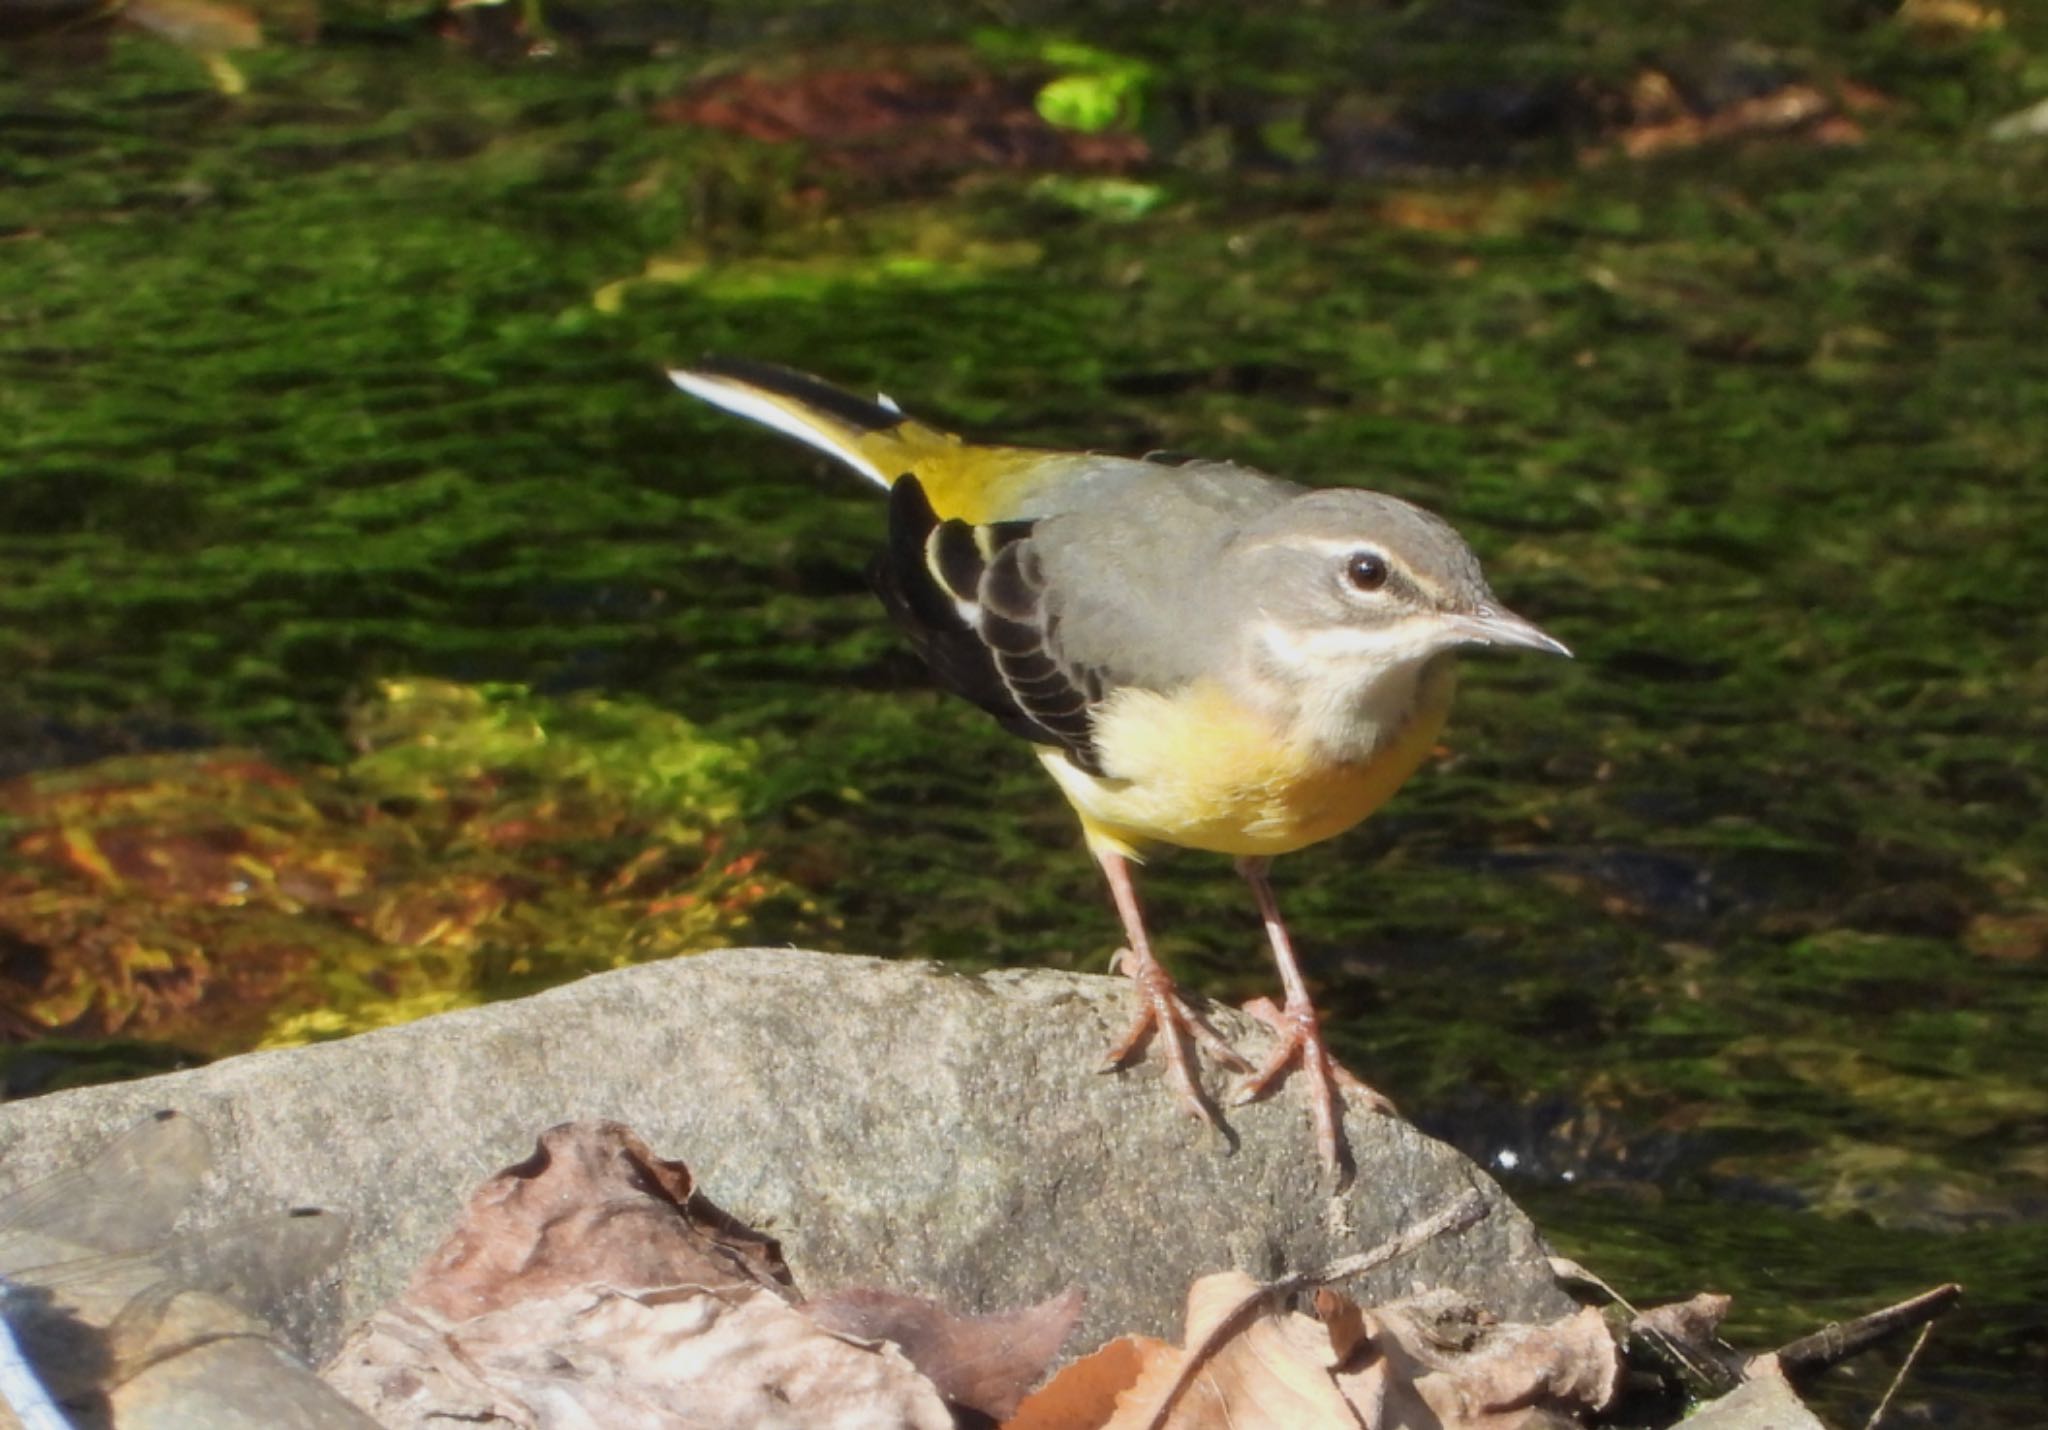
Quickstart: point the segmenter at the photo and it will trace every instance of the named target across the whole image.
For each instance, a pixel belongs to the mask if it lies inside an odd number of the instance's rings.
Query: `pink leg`
[[[1239,859],[1237,867],[1253,891],[1281,977],[1286,1000],[1283,1008],[1262,997],[1246,1005],[1245,1010],[1273,1029],[1280,1039],[1262,1066],[1243,1082],[1231,1101],[1239,1105],[1265,1096],[1289,1068],[1299,1063],[1307,1076],[1319,1152],[1326,1167],[1337,1174],[1340,1186],[1350,1181],[1351,1161],[1342,1137],[1341,1115],[1347,1093],[1371,1110],[1392,1114],[1394,1104],[1346,1070],[1329,1055],[1315,1011],[1270,884],[1266,859]]]
[[[1105,1069],[1119,1067],[1133,1059],[1151,1035],[1157,1032],[1172,1082],[1184,1107],[1195,1117],[1216,1126],[1217,1115],[1200,1087],[1189,1042],[1198,1040],[1219,1061],[1236,1071],[1249,1071],[1249,1065],[1208,1024],[1182,1000],[1169,974],[1151,952],[1127,858],[1113,851],[1097,849],[1096,856],[1108,882],[1128,942],[1119,953],[1115,964],[1135,982],[1141,1002],[1136,1017],[1105,1058]]]

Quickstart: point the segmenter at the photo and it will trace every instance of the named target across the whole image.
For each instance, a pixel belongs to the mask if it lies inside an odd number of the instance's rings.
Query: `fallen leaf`
[[[1063,1375],[1032,1401],[1008,1430],[1412,1430],[1425,1424],[1455,1430],[1467,1422],[1441,1419],[1408,1382],[1437,1368],[1433,1360],[1416,1356],[1350,1300],[1328,1289],[1328,1283],[1359,1275],[1486,1216],[1486,1203],[1470,1190],[1391,1238],[1319,1268],[1262,1284],[1237,1271],[1202,1278],[1189,1291],[1185,1346],[1177,1350],[1146,1342],[1124,1342],[1089,1365],[1087,1377]],[[1523,1394],[1531,1377],[1508,1350],[1516,1334],[1545,1332],[1561,1343],[1557,1329],[1511,1326],[1481,1368],[1504,1380],[1505,1388],[1473,1378],[1469,1393],[1487,1405]],[[1432,1307],[1470,1344],[1495,1324],[1458,1296],[1441,1292]],[[1594,1392],[1563,1383],[1566,1364],[1583,1364],[1559,1353],[1539,1379],[1561,1399],[1591,1400]],[[1619,1361],[1597,1312],[1590,1312],[1608,1361],[1599,1399],[1611,1397]],[[1315,1285],[1315,1319],[1281,1309],[1288,1298]],[[1484,1420],[1486,1430],[1548,1419],[1548,1411],[1534,1411],[1513,1421]],[[1354,1373],[1351,1397],[1336,1376],[1341,1367]]]
[[[935,1390],[892,1345],[858,1346],[823,1331],[765,1287],[732,1285],[632,1291],[591,1284],[539,1296],[458,1321],[401,1305],[376,1314],[322,1374],[389,1430],[440,1430],[452,1423],[508,1424],[539,1430],[750,1430],[754,1427],[801,1427],[805,1430],[953,1430],[954,1419]]]
[[[1750,1363],[1748,1380],[1727,1395],[1701,1406],[1683,1422],[1688,1430],[1825,1430],[1825,1425],[1808,1410],[1784,1377],[1773,1356],[1759,1356]]]
[[[1080,1315],[1084,1299],[1077,1287],[1019,1311],[974,1317],[959,1315],[929,1299],[876,1289],[858,1288],[807,1301],[799,1309],[821,1328],[846,1337],[894,1343],[951,1405],[968,1408],[998,1420],[1014,1414],[1025,1395],[1042,1377]]]
[[[1182,1382],[1188,1352],[1150,1362],[1129,1391],[1119,1397],[1117,1412],[1103,1430],[1145,1430],[1157,1424],[1165,1430],[1358,1430],[1360,1423],[1331,1377],[1337,1361],[1327,1328],[1310,1317],[1261,1305],[1246,1312],[1247,1300],[1264,1297],[1263,1288],[1243,1273],[1232,1271],[1200,1278],[1189,1291],[1185,1339],[1188,1348],[1199,1348],[1228,1321],[1242,1317],[1243,1323]]]
[[[1553,1415],[1598,1410],[1612,1399],[1619,1382],[1620,1356],[1600,1313],[1591,1307],[1547,1324],[1499,1323],[1454,1291],[1436,1290],[1364,1312],[1365,1335],[1335,1378],[1367,1430],[1387,1430],[1416,1425],[1442,1426],[1442,1430],[1515,1430]]]
[[[1731,1389],[1742,1378],[1741,1357],[1721,1340],[1717,1331],[1731,1304],[1730,1296],[1703,1292],[1685,1301],[1653,1307],[1635,1314],[1627,1325],[1627,1337],[1638,1340],[1709,1396]]]
[[[599,1425],[611,1430],[736,1430],[740,1427],[803,1427],[818,1430],[951,1430],[955,1422],[937,1388],[889,1341],[855,1342],[824,1329],[798,1308],[776,1242],[747,1228],[702,1197],[683,1163],[658,1158],[622,1123],[566,1123],[543,1134],[533,1156],[490,1179],[473,1195],[457,1228],[396,1300],[355,1331],[322,1374],[385,1427],[441,1427],[453,1421],[500,1422],[538,1430]]]
[[[1160,1360],[1179,1361],[1180,1353],[1170,1344],[1152,1337],[1121,1337],[1064,1367],[1050,1382],[1027,1399],[1001,1430],[1100,1430],[1115,1412],[1117,1400]]]
[[[542,1134],[532,1156],[490,1179],[472,1196],[456,1230],[415,1274],[402,1299],[457,1320],[544,1295],[598,1283],[629,1291],[688,1284],[717,1289],[761,1286],[789,1298],[790,1277],[775,1241],[751,1231],[697,1193],[686,1165],[657,1158],[629,1128],[616,1122],[565,1123]]]

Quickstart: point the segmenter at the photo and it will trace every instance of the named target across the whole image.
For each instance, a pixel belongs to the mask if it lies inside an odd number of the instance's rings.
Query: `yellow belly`
[[[1291,852],[1349,829],[1379,808],[1428,756],[1448,714],[1452,681],[1447,668],[1419,692],[1416,707],[1401,728],[1365,758],[1337,762],[1285,737],[1270,720],[1213,687],[1199,685],[1169,697],[1146,693],[1120,695],[1098,722],[1097,743],[1113,779],[1080,772],[1058,752],[1042,751],[1039,756],[1075,807],[1091,845],[1131,856],[1148,844],[1162,843],[1237,856],[1268,856]]]

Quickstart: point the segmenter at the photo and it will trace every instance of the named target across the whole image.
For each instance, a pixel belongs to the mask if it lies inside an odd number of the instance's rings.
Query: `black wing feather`
[[[1041,564],[1031,542],[1035,522],[1017,521],[978,525],[938,517],[920,483],[907,473],[890,486],[888,543],[870,569],[883,602],[943,688],[980,706],[1011,732],[1037,743],[1059,746],[1076,765],[1091,773],[1102,774],[1092,736],[1092,706],[1102,698],[1102,673],[1064,661],[1056,643],[1057,616],[1047,609]]]

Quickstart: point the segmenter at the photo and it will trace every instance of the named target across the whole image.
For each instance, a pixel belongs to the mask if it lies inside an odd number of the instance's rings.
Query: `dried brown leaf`
[[[891,1345],[858,1346],[822,1330],[764,1286],[731,1284],[718,1290],[699,1286],[632,1292],[597,1286],[559,1290],[454,1323],[422,1310],[386,1309],[359,1330],[325,1373],[329,1381],[392,1430],[473,1422],[547,1429],[598,1426],[611,1430],[715,1430],[798,1425],[814,1430],[952,1430],[954,1421],[937,1392]]]
[[[1319,1287],[1314,1294],[1313,1307],[1316,1319],[1325,1326],[1337,1364],[1342,1365],[1351,1361],[1359,1346],[1370,1334],[1363,1311],[1354,1300],[1328,1287]]]
[[[1097,1403],[1083,1406],[1080,1394],[1060,1402],[1045,1424],[1110,1430],[1358,1430],[1362,1422],[1333,1382],[1332,1372],[1367,1341],[1368,1321],[1354,1303],[1323,1288],[1315,1296],[1318,1320],[1278,1309],[1303,1289],[1362,1274],[1486,1216],[1486,1204],[1476,1191],[1469,1191],[1398,1234],[1365,1251],[1263,1285],[1235,1272],[1203,1278],[1190,1289],[1185,1347],[1125,1359],[1109,1373],[1126,1376],[1124,1389],[1106,1386],[1109,1375],[1097,1375],[1089,1386]],[[1112,1400],[1116,1410],[1104,1421],[1099,1412]]]
[[[1778,1366],[1774,1356],[1756,1356],[1749,1365],[1749,1378],[1729,1393],[1703,1405],[1683,1422],[1689,1429],[1708,1430],[1825,1430],[1824,1424],[1807,1409]]]
[[[1706,1347],[1718,1340],[1718,1329],[1733,1301],[1727,1294],[1702,1292],[1682,1302],[1670,1303],[1649,1308],[1636,1315],[1630,1323],[1630,1333],[1659,1337],[1689,1347]]]
[[[404,1302],[459,1320],[532,1298],[597,1284],[628,1291],[685,1285],[789,1287],[789,1277],[775,1242],[751,1231],[697,1193],[685,1164],[657,1158],[630,1129],[616,1122],[566,1123],[543,1133],[532,1156],[490,1179],[472,1197],[455,1232],[418,1270],[403,1296]]]
[[[1719,1338],[1718,1327],[1730,1307],[1731,1297],[1715,1293],[1701,1293],[1685,1301],[1658,1306],[1634,1314],[1627,1326],[1628,1336],[1641,1340],[1654,1352],[1695,1381],[1711,1395],[1728,1391],[1741,1377],[1741,1358]]]
[[[563,1124],[543,1134],[533,1157],[493,1177],[473,1196],[458,1228],[418,1272],[404,1294],[354,1333],[326,1372],[328,1381],[390,1428],[470,1421],[549,1429],[601,1425],[610,1430],[734,1430],[738,1427],[799,1425],[827,1430],[950,1430],[954,1421],[939,1392],[892,1343],[856,1343],[824,1329],[791,1305],[788,1277],[774,1242],[745,1228],[697,1194],[686,1166],[657,1158],[621,1123]]]
[[[1368,1336],[1335,1379],[1369,1430],[1420,1424],[1440,1425],[1445,1430],[1512,1430],[1549,1419],[1550,1414],[1599,1409],[1612,1399],[1621,1370],[1618,1352],[1599,1312],[1590,1307],[1545,1325],[1496,1322],[1454,1292],[1434,1291],[1364,1313]]]
[[[1067,1365],[1047,1385],[1026,1399],[1014,1416],[1004,1423],[1003,1430],[1100,1430],[1114,1415],[1118,1398],[1136,1384],[1152,1365],[1163,1360],[1178,1363],[1180,1352],[1168,1343],[1149,1337],[1122,1337]]]
[[[1118,1399],[1118,1410],[1104,1430],[1147,1430],[1157,1424],[1168,1430],[1358,1430],[1360,1422],[1330,1377],[1337,1360],[1327,1328],[1312,1318],[1263,1305],[1245,1316],[1246,1301],[1265,1299],[1265,1289],[1242,1273],[1233,1271],[1200,1278],[1189,1291],[1185,1343],[1199,1348],[1224,1321],[1243,1317],[1243,1323],[1181,1383],[1185,1353],[1151,1362],[1131,1389]],[[1158,1414],[1171,1398],[1164,1420]]]
[[[1042,1377],[1081,1313],[1084,1297],[1076,1288],[1022,1310],[976,1317],[960,1315],[929,1299],[869,1288],[855,1288],[806,1302],[800,1309],[823,1329],[846,1337],[894,1343],[950,1404],[971,1409],[999,1420],[1015,1413],[1023,1397]]]

